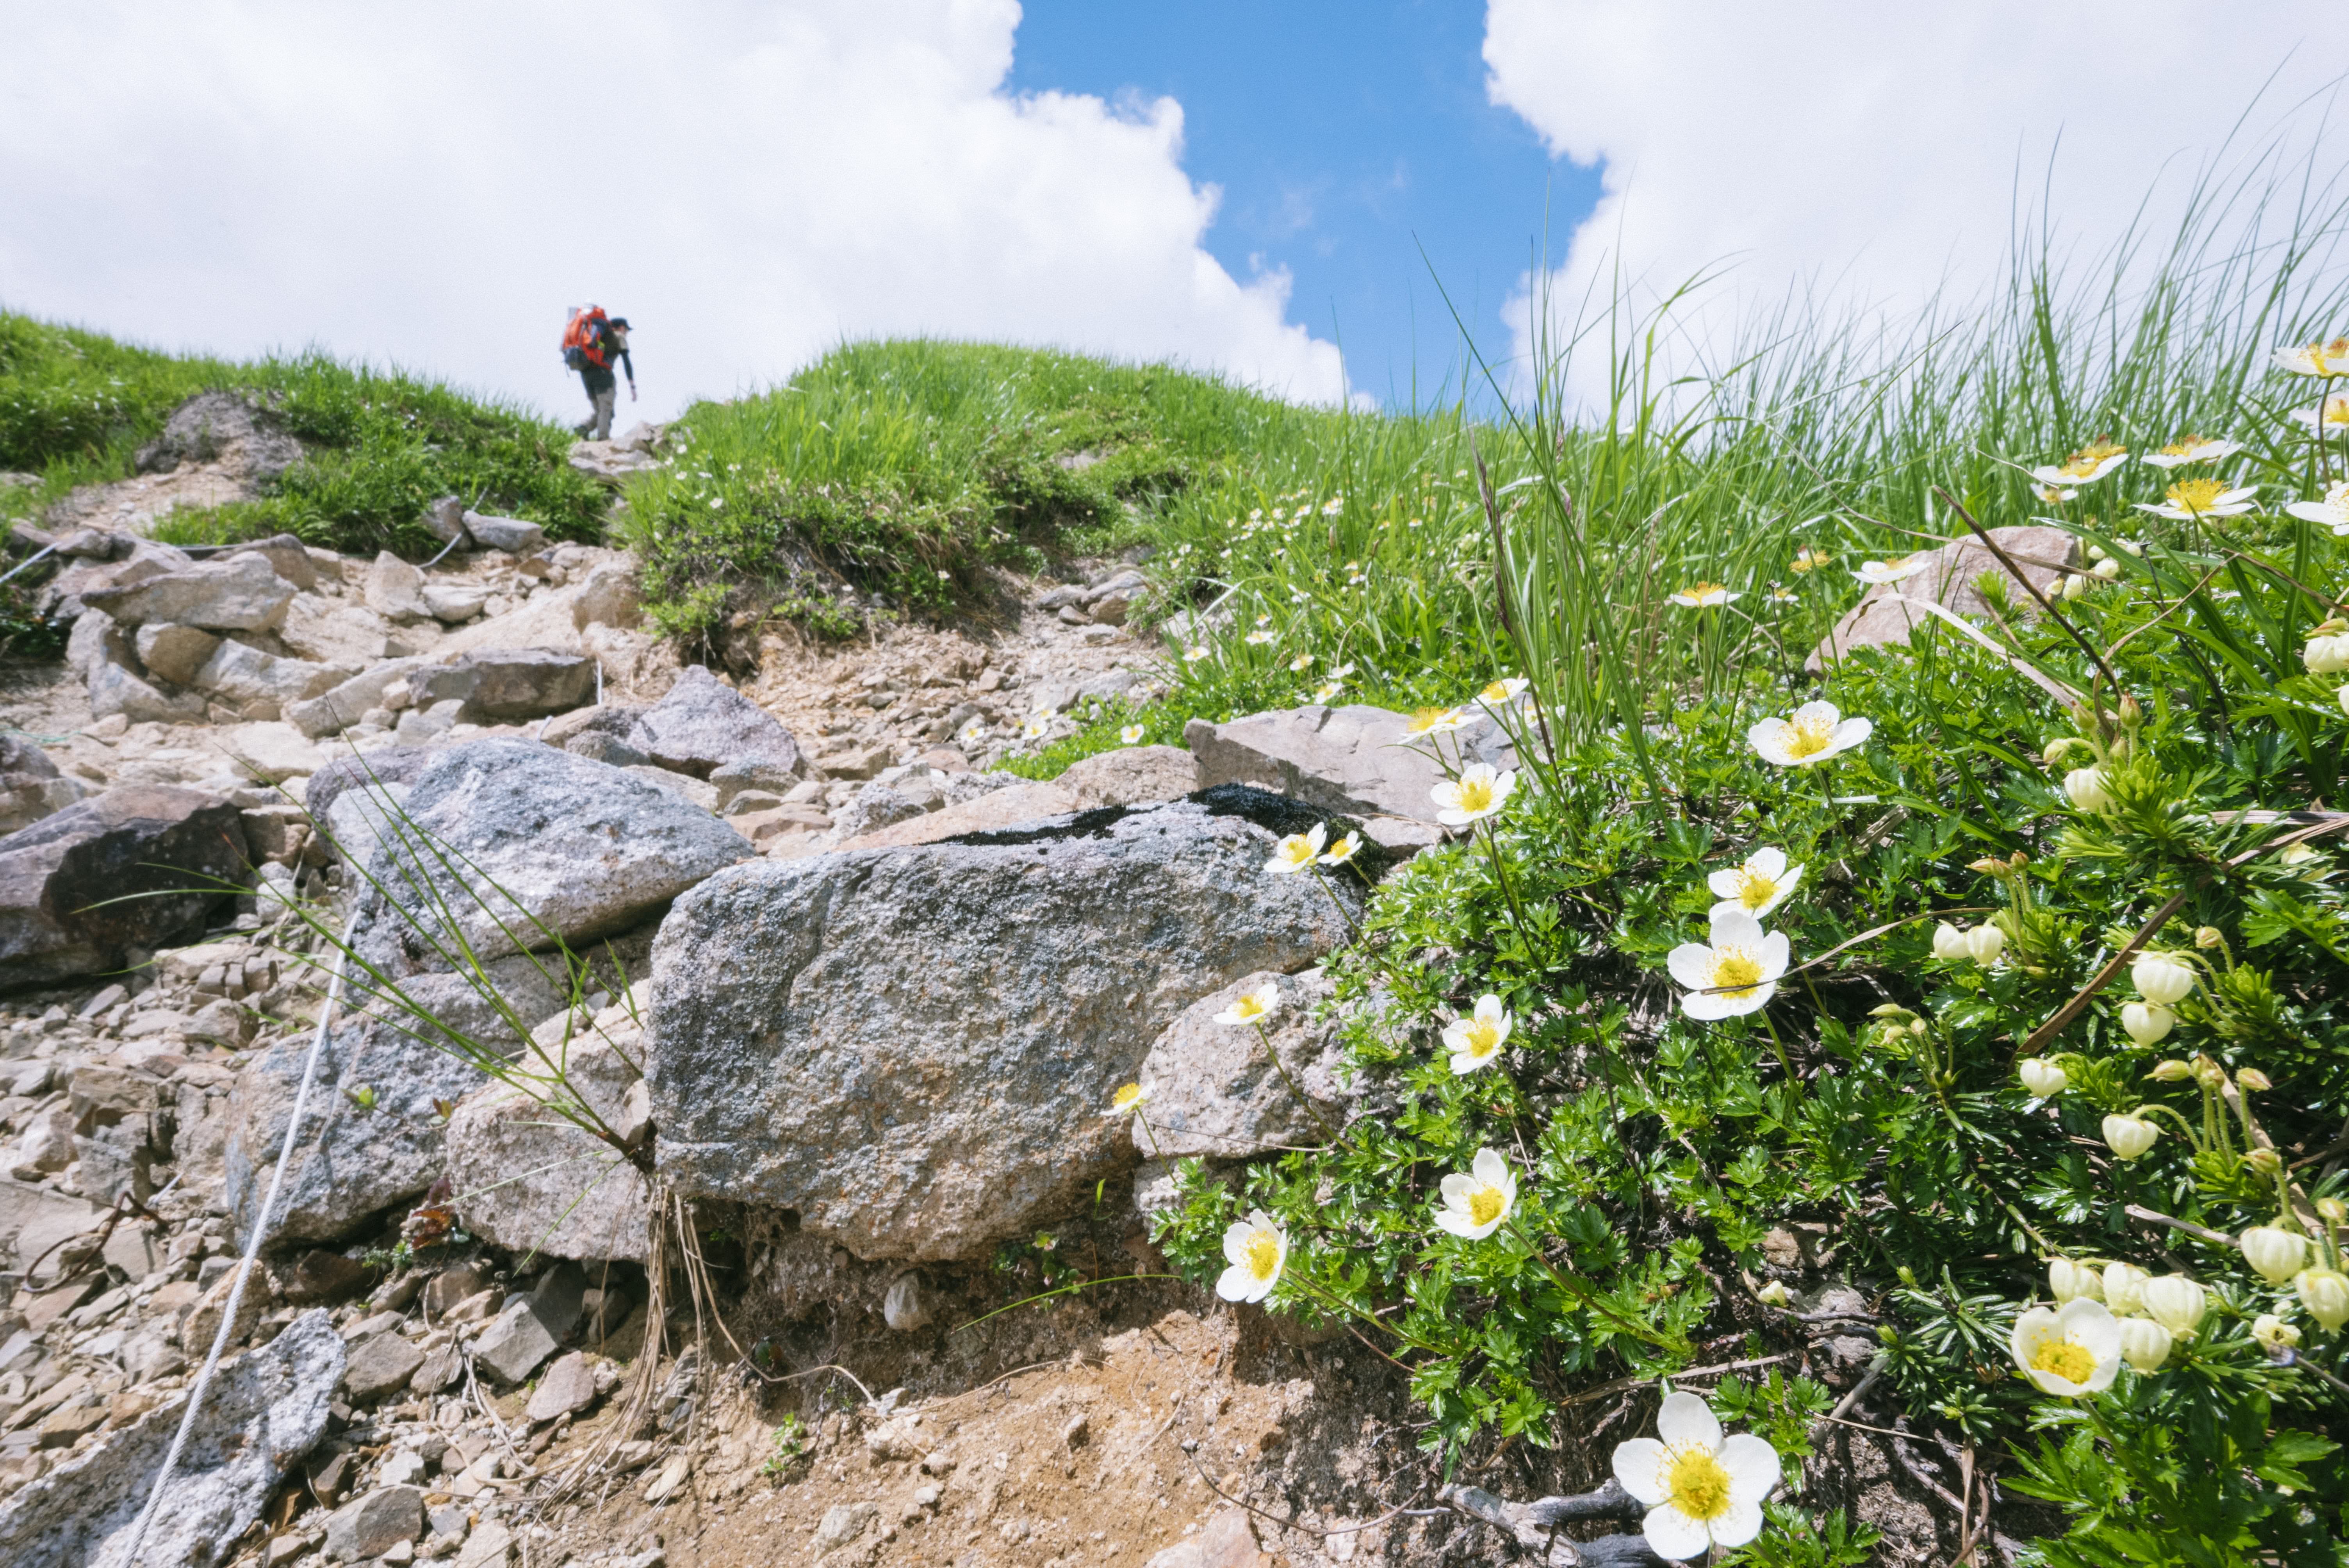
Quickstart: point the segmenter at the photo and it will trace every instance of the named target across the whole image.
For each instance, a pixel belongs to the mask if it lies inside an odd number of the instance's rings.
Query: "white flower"
[[[2061,464],[2043,465],[2030,469],[2031,477],[2041,485],[2057,488],[2095,482],[2113,471],[2127,459],[2127,449],[2100,440],[2071,455]]]
[[[1708,887],[1720,901],[1710,913],[1741,910],[1758,919],[1779,907],[1798,888],[1804,867],[1797,865],[1789,868],[1785,851],[1773,846],[1758,849],[1738,867],[1713,872],[1708,878]]]
[[[2027,1091],[2036,1099],[2048,1099],[2064,1091],[2068,1085],[2068,1075],[2064,1068],[2054,1062],[2036,1057],[2024,1058],[2017,1064],[2018,1074]]]
[[[965,723],[957,733],[958,739],[966,745],[977,742],[984,738],[988,732],[988,726],[982,718],[974,717]]]
[[[2033,493],[2044,504],[2058,504],[2076,500],[2080,492],[2075,489],[2060,488],[2051,485],[2035,486]]]
[[[1834,557],[1819,550],[1808,548],[1799,551],[1790,564],[1790,569],[1796,573],[1806,575],[1833,563]]]
[[[1225,1300],[1241,1303],[1260,1303],[1270,1294],[1285,1268],[1288,1243],[1285,1233],[1264,1210],[1257,1209],[1245,1221],[1234,1223],[1226,1232],[1223,1250],[1230,1266],[1220,1275],[1216,1287],[1217,1295]]]
[[[2062,1256],[2049,1260],[2049,1277],[2051,1293],[2059,1305],[2078,1298],[2101,1299],[2103,1293],[2099,1272],[2092,1266]]]
[[[2254,1340],[2271,1355],[2298,1346],[2302,1336],[2298,1328],[2274,1314],[2262,1314],[2256,1317],[2251,1329]]]
[[[2150,1150],[2158,1138],[2158,1130],[2150,1120],[2134,1116],[2116,1113],[2106,1116],[2101,1123],[2103,1138],[2116,1158],[2125,1162],[2133,1161]]]
[[[1637,1438],[1618,1446],[1612,1459],[1613,1474],[1628,1493],[1649,1509],[1642,1527],[1650,1548],[1664,1558],[1683,1562],[1702,1556],[1713,1547],[1733,1548],[1753,1540],[1763,1529],[1762,1503],[1783,1480],[1778,1454],[1767,1441],[1750,1433],[1723,1438],[1720,1423],[1702,1397],[1678,1391],[1666,1397],[1658,1415],[1658,1439]]]
[[[1279,841],[1264,868],[1268,873],[1288,874],[1301,872],[1315,864],[1326,844],[1326,824],[1316,824],[1309,832],[1287,836]]]
[[[1488,764],[1477,763],[1464,769],[1457,780],[1447,780],[1432,787],[1431,796],[1439,808],[1438,822],[1452,827],[1464,826],[1487,818],[1505,807],[1516,784],[1516,770],[1498,772]]]
[[[1933,563],[1927,552],[1908,556],[1867,561],[1852,574],[1857,581],[1869,585],[1895,583],[1930,569]]]
[[[2121,1363],[2119,1325],[2104,1303],[2082,1296],[2054,1310],[2036,1306],[2020,1315],[2011,1335],[2010,1348],[2016,1364],[2041,1391],[2064,1398],[2101,1391],[2110,1386]]]
[[[2240,1248],[2253,1270],[2270,1284],[2281,1285],[2290,1281],[2307,1264],[2307,1240],[2296,1233],[2271,1226],[2247,1227],[2240,1238]]]
[[[2169,486],[2161,503],[2137,503],[2137,509],[2177,521],[2234,516],[2257,510],[2252,499],[2260,486],[2229,488],[2223,480],[2208,479],[2179,481]]]
[[[1414,739],[1424,737],[1454,732],[1464,727],[1467,722],[1465,715],[1458,708],[1423,707],[1414,709],[1405,727],[1406,738]]]
[[[1186,663],[1195,663],[1205,660],[1211,656],[1211,650],[1206,645],[1194,645],[1187,649],[1184,656]]]
[[[1513,1030],[1513,1017],[1496,995],[1488,994],[1479,998],[1471,1015],[1447,1025],[1441,1033],[1444,1045],[1451,1051],[1450,1065],[1454,1074],[1462,1076],[1495,1062]]]
[[[2240,443],[2229,440],[2202,438],[2189,435],[2156,451],[2141,455],[2139,460],[2144,463],[2166,469],[2195,463],[2215,461],[2242,449]]]
[[[1965,961],[1971,957],[1964,929],[1946,922],[1937,923],[1933,937],[1933,952],[1936,958],[1944,962],[1954,963]]]
[[[1241,994],[1222,1012],[1216,1016],[1215,1021],[1225,1025],[1242,1026],[1257,1024],[1277,1011],[1280,1004],[1280,996],[1277,982],[1268,982],[1257,989]]]
[[[1259,627],[1249,632],[1244,636],[1243,641],[1253,645],[1268,645],[1278,640],[1278,634],[1267,628]]]
[[[1764,719],[1748,729],[1747,740],[1764,759],[1779,766],[1808,766],[1865,743],[1872,732],[1872,721],[1865,717],[1843,718],[1835,705],[1816,700],[1799,707],[1790,717]]]
[[[2140,1316],[2117,1320],[2121,1357],[2136,1370],[2142,1373],[2156,1371],[2165,1363],[2172,1348],[2175,1337],[2169,1330],[2157,1322]]]
[[[2291,516],[2327,526],[2337,535],[2349,535],[2349,480],[2329,486],[2322,500],[2289,502],[2284,509]]]
[[[2103,1272],[2104,1298],[2110,1310],[2118,1315],[2131,1315],[2142,1310],[2142,1288],[2150,1276],[2147,1270],[2130,1264],[2116,1262],[2106,1265]]]
[[[2180,1339],[2192,1339],[2207,1310],[2207,1295],[2203,1286],[2188,1276],[2174,1274],[2148,1279],[2141,1289],[2142,1311]]]
[[[2064,791],[2075,808],[2085,812],[2099,814],[2110,811],[2114,805],[2105,770],[2101,766],[2091,766],[2067,770],[2063,784]]]
[[[1289,663],[1288,667],[1293,673],[1301,673],[1311,665],[1316,656],[1309,652],[1298,654]]]
[[[2124,1005],[2121,1013],[2122,1026],[2135,1043],[2141,1047],[2150,1047],[2166,1037],[2175,1024],[2175,1015],[2167,1007],[2155,1004],[2134,1002]]]
[[[2311,674],[2338,674],[2349,669],[2349,632],[2312,636],[2303,648],[2303,664]]]
[[[2293,417],[2309,427],[2313,437],[2321,440],[2349,430],[2349,396],[2336,395],[2326,398],[2316,407],[2309,409],[2294,411]]]
[[[1342,691],[1342,683],[1334,680],[1324,683],[1314,690],[1311,699],[1317,704],[1326,705],[1340,696]]]
[[[2336,338],[2329,342],[2286,347],[2274,351],[2274,362],[2279,367],[2297,375],[2325,379],[2349,375],[2349,338]]]
[[[1470,1241],[1485,1238],[1500,1226],[1513,1210],[1517,1192],[1515,1176],[1503,1157],[1492,1149],[1483,1149],[1475,1156],[1469,1174],[1449,1173],[1439,1183],[1443,1201],[1434,1217],[1438,1227]]]
[[[1329,866],[1343,865],[1354,858],[1362,845],[1359,833],[1348,831],[1320,857],[1320,863]]]
[[[1529,682],[1521,677],[1500,677],[1487,684],[1479,693],[1475,700],[1490,711],[1514,701],[1528,688]]]
[[[1713,914],[1709,944],[1684,944],[1670,953],[1666,964],[1672,979],[1690,990],[1682,999],[1684,1012],[1692,1018],[1709,1020],[1749,1014],[1764,1006],[1775,994],[1777,980],[1786,972],[1790,955],[1789,940],[1784,933],[1765,933],[1757,919],[1739,909]]]
[[[1969,954],[1977,964],[1986,967],[1995,963],[2002,952],[2005,937],[2003,931],[1995,925],[1985,923],[1965,934]]]
[[[2297,1276],[2294,1284],[2303,1308],[2328,1331],[2338,1331],[2349,1319],[2349,1278],[2337,1270],[2327,1268],[2310,1268]]]
[[[1129,1115],[1138,1110],[1151,1097],[1154,1092],[1153,1087],[1132,1081],[1121,1087],[1115,1092],[1111,1109],[1106,1114],[1112,1116]]]
[[[1145,733],[1144,727],[1137,724],[1123,727],[1119,733],[1121,744],[1128,746],[1137,745],[1143,740]]]
[[[1671,603],[1686,608],[1698,609],[1725,606],[1743,596],[1740,593],[1731,591],[1722,584],[1707,582],[1702,582],[1667,596]]]
[[[1785,1284],[1779,1281],[1772,1280],[1764,1284],[1756,1293],[1757,1299],[1764,1305],[1783,1309],[1789,1306],[1794,1301],[1794,1295]]]
[[[2147,1001],[2165,1006],[2173,1006],[2192,992],[2198,980],[2195,968],[2178,955],[2158,951],[2149,951],[2139,954],[2131,965],[2131,979],[2136,987]]]

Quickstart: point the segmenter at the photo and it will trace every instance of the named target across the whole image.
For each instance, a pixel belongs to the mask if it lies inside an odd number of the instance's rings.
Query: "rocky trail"
[[[131,1526],[222,1316],[304,1076],[340,932],[367,967],[326,1033],[278,1208],[146,1560],[227,1563],[930,1564],[1215,1568],[1487,1560],[1524,1540],[1441,1503],[1396,1366],[1349,1334],[1307,1335],[1168,1278],[1145,1226],[1178,1156],[1235,1161],[1277,1150],[1350,1108],[1318,972],[1371,879],[1437,839],[1426,758],[1394,748],[1402,718],[1365,707],[1259,715],[1092,758],[1047,784],[988,770],[1015,746],[1071,733],[1087,699],[1154,695],[1161,651],[1123,624],[1148,590],[1133,561],[1071,562],[1063,582],[1006,581],[999,623],[888,628],[846,646],[770,634],[741,680],[684,665],[645,628],[628,558],[442,502],[436,563],[347,558],[292,540],[183,551],[149,537],[168,505],[237,497],[286,452],[235,405],[176,418],[148,476],[77,494],[21,542],[63,557],[46,604],[74,627],[64,664],[8,671],[0,711],[0,1559],[20,1568],[125,1562]],[[1358,882],[1264,877],[1273,840],[1336,815],[1366,833]],[[1824,1302],[1814,1373],[1848,1387],[1871,1354],[1864,1301]],[[1261,1048],[1211,1022],[1237,994],[1269,983],[1286,1004],[1271,1039],[1312,1105],[1300,1106]],[[574,453],[607,478],[657,460],[655,432]],[[1119,1084],[1154,1086],[1147,1147],[1107,1110]],[[1820,1263],[1785,1237],[1784,1277],[1816,1284]],[[1506,743],[1489,723],[1462,745],[1496,757]],[[555,1086],[585,1109],[568,1120],[542,1103]],[[1112,1283],[1032,1301],[1073,1274]],[[1526,1491],[1506,1464],[1479,1483]]]

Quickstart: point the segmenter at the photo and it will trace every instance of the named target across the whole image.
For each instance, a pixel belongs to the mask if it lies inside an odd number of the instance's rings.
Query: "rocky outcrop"
[[[688,666],[667,694],[639,715],[627,738],[659,766],[706,779],[716,769],[738,762],[763,762],[792,773],[802,771],[801,754],[793,737],[772,717],[699,665]]]
[[[11,834],[92,794],[92,788],[79,779],[65,777],[38,745],[18,735],[0,736],[0,835]]]
[[[525,1037],[509,1020],[533,1027],[563,1005],[539,965],[519,956],[489,965],[481,979],[443,973],[404,981],[399,989],[413,1007],[382,998],[331,1027],[270,1233],[275,1242],[334,1241],[378,1212],[422,1194],[440,1174],[445,1125],[440,1101],[453,1105],[489,1079],[459,1052],[462,1047],[512,1056],[523,1050]],[[225,1200],[241,1235],[254,1223],[290,1118],[310,1039],[298,1033],[272,1045],[240,1071],[228,1102]]]
[[[1185,727],[1185,742],[1196,759],[1198,787],[1232,783],[1253,783],[1330,811],[1359,815],[1386,815],[1434,822],[1437,811],[1430,792],[1445,776],[1433,753],[1514,768],[1514,751],[1506,734],[1482,708],[1469,707],[1467,727],[1430,739],[1410,742],[1407,716],[1362,704],[1330,707],[1318,705],[1255,714],[1220,725],[1195,718]]]
[[[257,1519],[281,1478],[324,1434],[334,1393],[345,1367],[345,1346],[322,1309],[297,1318],[265,1346],[224,1364],[208,1393],[195,1429],[152,1523],[140,1561],[147,1564],[210,1563]],[[107,1442],[25,1487],[0,1508],[0,1559],[14,1568],[126,1568],[138,1519],[184,1412],[185,1394],[150,1410]]]
[[[124,627],[157,622],[216,630],[268,631],[281,623],[296,590],[275,573],[266,556],[240,554],[147,577],[132,583],[87,591],[81,596],[86,606],[105,612]]]
[[[538,649],[480,649],[463,654],[451,664],[418,669],[407,676],[419,705],[454,700],[462,702],[461,719],[466,722],[512,722],[570,711],[593,700],[595,688],[595,661],[578,655]]]
[[[1908,601],[1922,601],[1979,621],[1987,618],[1988,607],[1975,583],[1986,574],[2009,575],[1994,555],[1978,540],[1969,535],[1909,558],[1920,570],[1894,583],[1873,584],[1818,643],[1806,662],[1806,672],[1818,676],[1833,660],[1866,647],[1905,647],[1917,630],[1939,618]],[[2051,596],[2077,556],[2078,541],[2064,529],[2043,525],[1995,527],[1988,531],[2032,584]],[[2026,592],[2011,582],[2006,585],[2020,614],[2036,614]]]
[[[0,986],[26,985],[120,966],[130,947],[153,948],[197,930],[248,874],[247,847],[238,807],[192,789],[131,784],[81,800],[0,841]]]
[[[1134,1157],[1122,1129],[1103,1115],[1116,1087],[1133,1078],[1151,1044],[1192,1001],[1248,973],[1301,969],[1344,938],[1342,916],[1319,883],[1263,872],[1274,840],[1321,820],[1290,801],[1236,788],[1149,810],[1110,809],[947,843],[756,863],[722,872],[677,903],[656,942],[649,1079],[662,1177],[679,1191],[793,1209],[802,1226],[867,1257],[967,1258],[1022,1230]]]
[[[184,463],[206,463],[232,458],[248,481],[255,483],[275,478],[304,456],[299,441],[284,429],[274,411],[246,394],[215,389],[195,395],[172,412],[160,433],[136,452],[135,464],[140,473],[168,473]]]
[[[1317,971],[1288,978],[1267,972],[1249,975],[1194,1003],[1153,1043],[1136,1078],[1150,1090],[1133,1131],[1137,1149],[1154,1158],[1239,1159],[1326,1140],[1330,1129],[1343,1125],[1352,1096],[1340,1078],[1342,1058],[1334,1022],[1312,1016],[1333,994],[1332,985]],[[1263,1022],[1265,1029],[1217,1021],[1238,996],[1269,987],[1280,995],[1278,1010]],[[1286,1078],[1266,1053],[1266,1039],[1278,1053]]]
[[[435,951],[451,946],[450,920],[479,958],[551,946],[554,936],[576,943],[635,926],[710,874],[752,853],[743,838],[705,810],[623,771],[533,742],[487,739],[439,751],[419,773],[405,800],[406,823],[378,848],[359,899],[354,948],[386,974],[410,975],[447,966]]]

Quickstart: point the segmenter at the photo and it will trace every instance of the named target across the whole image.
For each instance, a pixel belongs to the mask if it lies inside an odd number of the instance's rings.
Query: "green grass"
[[[128,477],[137,448],[158,432],[172,409],[196,392],[223,387],[260,394],[309,450],[305,460],[288,470],[257,500],[175,517],[163,531],[180,542],[214,542],[285,531],[344,552],[429,553],[440,545],[419,522],[424,505],[438,495],[456,493],[480,510],[530,518],[557,538],[587,539],[598,535],[608,501],[599,485],[566,465],[571,433],[509,404],[477,398],[440,383],[311,354],[251,362],[170,355],[19,315],[0,313],[0,469],[36,473],[41,485],[0,491],[0,516],[27,516],[78,485]]]

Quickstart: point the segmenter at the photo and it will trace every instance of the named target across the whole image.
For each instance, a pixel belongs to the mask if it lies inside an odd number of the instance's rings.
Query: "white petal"
[[[1651,1508],[1664,1501],[1669,1493],[1664,1482],[1664,1471],[1670,1459],[1670,1450],[1654,1438],[1636,1438],[1619,1444],[1613,1452],[1612,1468],[1616,1480],[1639,1502]]]
[[[1744,911],[1744,907],[1742,898],[1733,896],[1713,905],[1708,912],[1710,917],[1717,917],[1725,913]],[[1764,913],[1767,913],[1769,906],[1765,906]]]
[[[1764,1520],[1759,1501],[1733,1500],[1728,1509],[1710,1522],[1709,1528],[1712,1540],[1716,1546],[1726,1548],[1743,1545],[1758,1536],[1764,1527]]]
[[[1236,1263],[1222,1274],[1216,1287],[1217,1295],[1227,1301],[1243,1302],[1249,1299],[1247,1293],[1254,1284],[1253,1274],[1243,1265]]]
[[[1743,882],[1738,872],[1733,868],[1711,872],[1706,880],[1708,888],[1718,899],[1732,900],[1741,897]]]
[[[1758,919],[1747,912],[1738,910],[1713,918],[1710,937],[1711,946],[1715,949],[1733,946],[1754,951],[1765,941],[1765,934]]]
[[[1872,720],[1865,717],[1856,717],[1839,722],[1832,731],[1831,745],[1833,750],[1838,751],[1856,747],[1865,742],[1873,733]]]
[[[1433,1221],[1439,1228],[1455,1235],[1473,1240],[1477,1233],[1475,1225],[1463,1212],[1450,1209],[1437,1211]]]
[[[1752,1011],[1752,1007],[1741,1005],[1724,993],[1691,992],[1682,996],[1682,1005],[1687,1016],[1699,1021],[1713,1021]]]
[[[1777,901],[1781,902],[1799,887],[1805,866],[1795,865],[1786,871],[1779,882]]]
[[[1238,1222],[1228,1227],[1223,1243],[1223,1252],[1227,1261],[1237,1268],[1245,1264],[1247,1254],[1247,1247],[1253,1233],[1253,1227],[1246,1222]]]
[[[1496,994],[1485,994],[1478,998],[1474,1010],[1476,1018],[1496,1023],[1501,1021],[1506,1016],[1506,1008]]]
[[[1658,1435],[1664,1443],[1676,1450],[1695,1447],[1711,1453],[1721,1447],[1723,1429],[1703,1398],[1692,1393],[1676,1392],[1663,1399],[1657,1419]]]
[[[2054,1315],[2054,1328],[2059,1336],[2075,1340],[2101,1362],[2119,1355],[2120,1338],[2117,1321],[2106,1303],[2083,1295],[2068,1303]]]
[[[2321,523],[2331,523],[2333,520],[2330,509],[2321,502],[2291,502],[2283,509],[2292,516],[2299,519]]]
[[[1824,701],[1815,701],[1800,706],[1792,716],[1792,722],[1798,727],[1816,725],[1832,729],[1840,718],[1840,711],[1834,704]]]
[[[1464,1211],[1467,1202],[1478,1184],[1473,1177],[1464,1173],[1453,1172],[1444,1176],[1438,1185],[1442,1197],[1446,1204]]]
[[[1497,1053],[1491,1057],[1480,1057],[1464,1050],[1455,1050],[1450,1058],[1449,1066],[1455,1076],[1461,1076],[1489,1066],[1497,1058]]]
[[[1787,724],[1784,719],[1772,718],[1760,721],[1749,728],[1747,738],[1750,745],[1767,760],[1782,764],[1789,760],[1786,740]]]
[[[1774,980],[1785,974],[1790,963],[1790,940],[1784,932],[1773,932],[1764,936],[1755,952],[1762,965],[1762,979]]]
[[[1746,1432],[1728,1437],[1716,1458],[1731,1477],[1733,1500],[1757,1502],[1768,1496],[1783,1481],[1783,1471],[1775,1449],[1764,1439]]]
[[[1756,851],[1745,862],[1745,869],[1752,873],[1774,882],[1781,878],[1786,868],[1786,858],[1783,850],[1774,847],[1764,847]]]
[[[1672,979],[1685,987],[1699,991],[1712,985],[1713,952],[1709,945],[1699,944],[1684,944],[1671,951],[1667,959],[1667,969]],[[1716,908],[1715,918],[1720,918],[1720,910]],[[1730,913],[1741,913],[1733,906]]]
[[[1479,1150],[1472,1164],[1473,1176],[1479,1184],[1489,1186],[1503,1186],[1511,1180],[1509,1167],[1502,1155],[1491,1149]]]
[[[1649,1511],[1643,1523],[1643,1532],[1651,1550],[1671,1560],[1688,1561],[1703,1555],[1711,1545],[1711,1535],[1703,1525],[1668,1503]]]
[[[1714,1016],[1722,1017],[1743,1016],[1760,1010],[1775,997],[1777,983],[1774,980],[1733,995],[1723,994],[1711,999],[1727,1004],[1722,1012]]]

